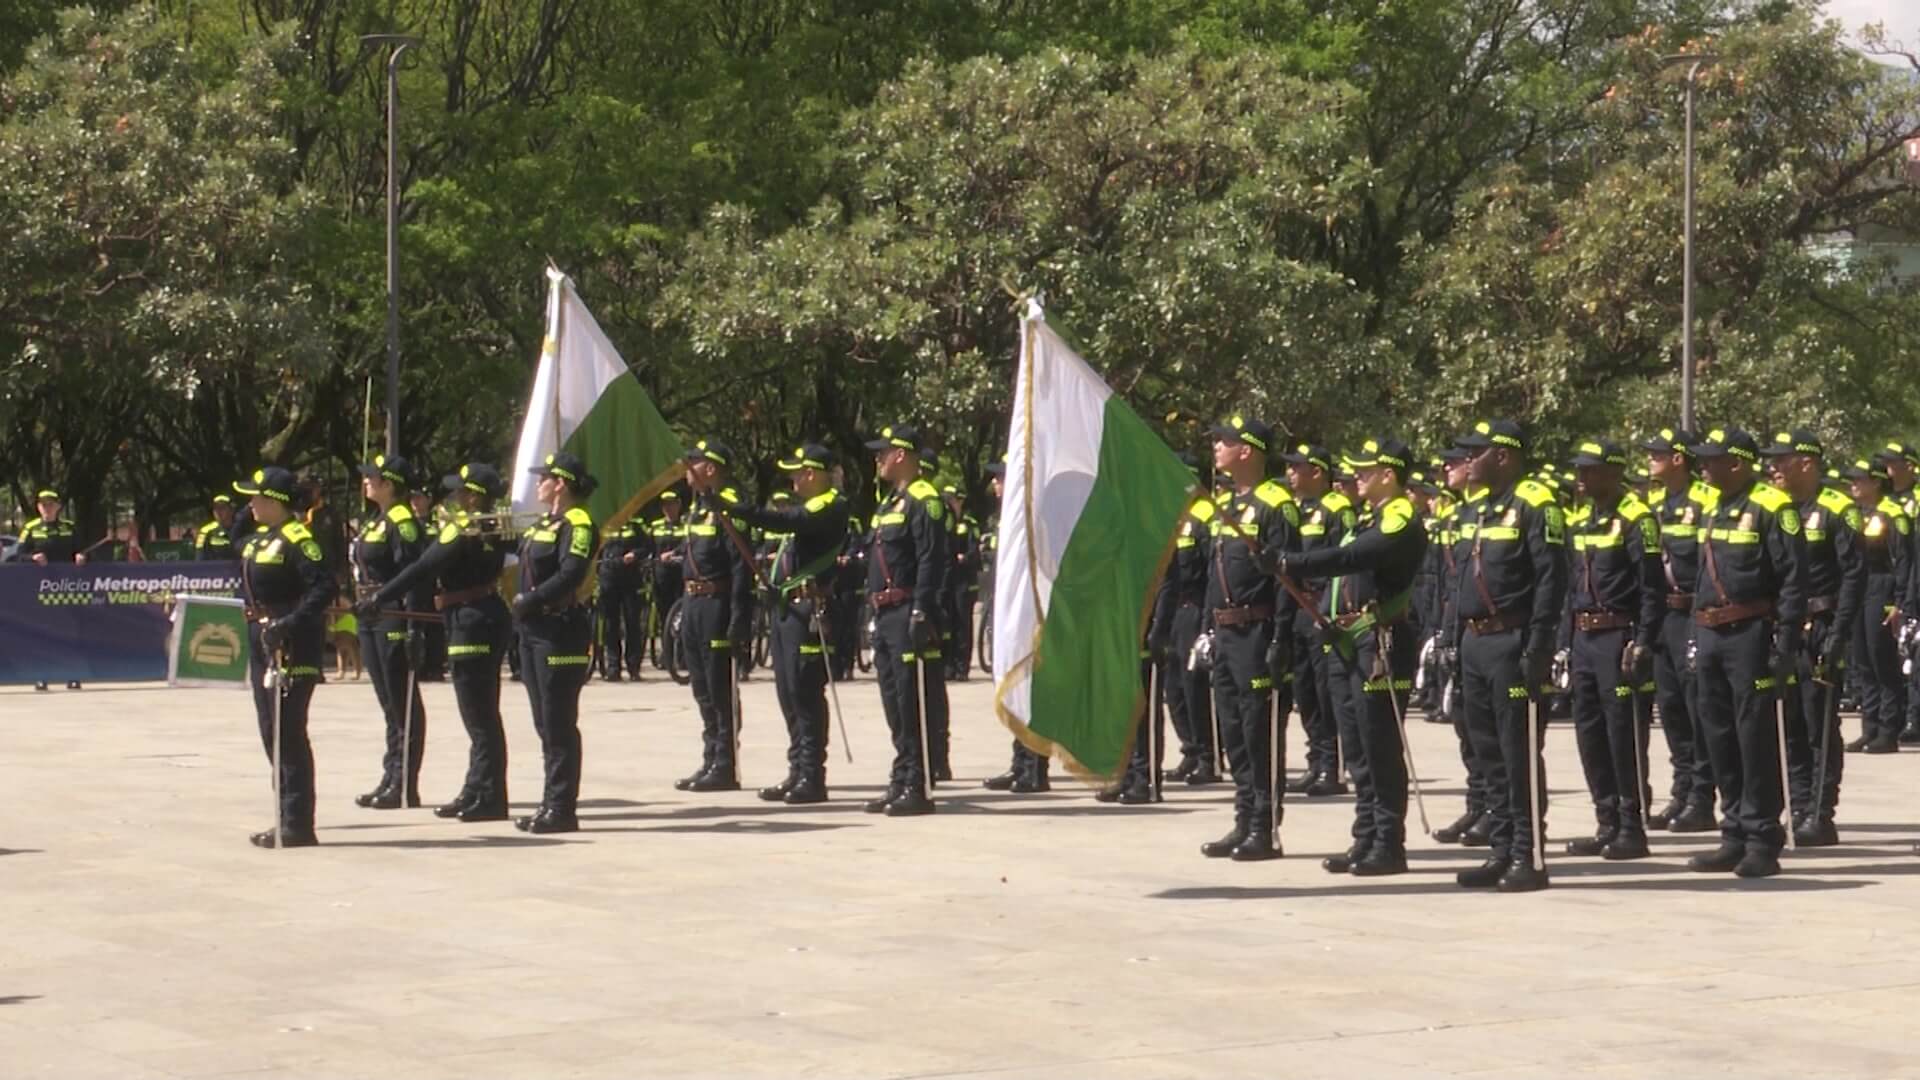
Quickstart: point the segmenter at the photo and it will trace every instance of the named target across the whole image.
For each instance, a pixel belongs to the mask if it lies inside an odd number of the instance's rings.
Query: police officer
[[[250,680],[260,736],[271,764],[277,739],[279,751],[279,820],[276,827],[250,835],[250,842],[259,847],[300,847],[316,845],[314,762],[307,727],[309,705],[320,670],[325,633],[325,611],[336,590],[319,545],[294,512],[296,477],[286,469],[267,466],[233,487],[250,498],[250,509],[263,530],[257,541],[245,545],[241,580],[248,624]],[[278,680],[268,680],[270,666]],[[275,729],[276,695],[279,726]]]
[[[1861,459],[1845,471],[1854,502],[1863,514],[1859,537],[1867,572],[1865,590],[1853,654],[1858,660],[1862,731],[1860,737],[1846,745],[1845,750],[1880,754],[1896,752],[1905,714],[1906,685],[1896,641],[1902,611],[1911,610],[1910,565],[1912,522],[1895,500],[1888,496],[1886,466],[1877,460]]]
[[[1345,794],[1340,739],[1341,723],[1329,704],[1329,654],[1323,651],[1317,622],[1319,598],[1327,583],[1323,578],[1310,577],[1298,583],[1315,607],[1296,610],[1291,626],[1276,631],[1292,635],[1289,650],[1293,660],[1292,699],[1299,712],[1306,745],[1305,771],[1286,791],[1317,797]],[[1303,553],[1337,547],[1357,528],[1358,517],[1353,501],[1332,486],[1333,456],[1325,447],[1303,443],[1281,457],[1286,464],[1287,484],[1301,508],[1300,542]]]
[[[385,718],[385,746],[380,783],[355,799],[358,806],[386,810],[403,806],[419,807],[418,778],[424,750],[425,710],[413,678],[414,666],[421,658],[424,641],[401,613],[431,613],[431,579],[420,579],[413,594],[404,598],[398,609],[360,620],[359,635],[363,660]],[[399,456],[377,455],[372,462],[359,465],[363,496],[378,508],[354,542],[350,553],[358,596],[370,597],[415,561],[426,548],[427,535],[406,497],[412,473],[409,463]]]
[[[789,739],[787,778],[759,791],[760,799],[797,805],[824,802],[828,798],[825,763],[828,738],[826,613],[845,537],[851,504],[831,483],[836,457],[826,446],[809,441],[776,463],[792,482],[794,498],[763,511],[740,503],[727,509],[743,520],[784,538],[775,550],[767,577],[770,647],[777,696],[786,722]]]
[[[1459,558],[1458,539],[1461,513],[1466,505],[1485,496],[1485,489],[1471,482],[1470,451],[1454,444],[1440,454],[1440,480],[1453,497],[1439,516],[1433,532],[1435,587],[1433,645],[1436,655],[1437,707],[1453,729],[1466,778],[1465,806],[1462,815],[1453,822],[1434,831],[1434,840],[1472,847],[1489,846],[1492,827],[1492,812],[1483,774],[1466,723],[1466,714],[1460,703],[1457,664],[1438,661],[1449,648],[1447,633],[1457,604],[1464,565]]]
[[[516,828],[535,834],[571,832],[578,829],[577,809],[583,753],[579,724],[578,696],[589,676],[592,619],[578,595],[593,562],[599,539],[593,518],[582,503],[597,485],[583,461],[570,453],[547,454],[544,463],[529,470],[540,478],[535,495],[548,512],[522,534],[518,556],[520,571],[519,590],[512,602],[512,614],[518,626],[522,673],[542,750],[545,782],[538,812],[515,820]]]
[[[740,532],[746,525],[729,510],[744,503],[730,479],[734,451],[716,440],[702,440],[685,454],[694,501],[681,558],[684,594],[680,647],[703,723],[702,769],[675,783],[682,791],[730,791],[740,789],[738,762],[739,715],[735,692],[733,658],[738,650],[749,648],[752,606],[753,571]]]
[[[837,683],[851,681],[857,662],[859,622],[864,601],[866,576],[865,547],[868,523],[857,514],[850,513],[835,572],[832,593],[828,602],[830,640],[832,647],[829,663],[833,680]],[[837,464],[833,471],[833,487],[846,495],[845,467]]]
[[[1649,853],[1646,834],[1647,787],[1645,743],[1650,731],[1654,652],[1666,606],[1659,557],[1661,549],[1658,521],[1642,500],[1624,485],[1627,453],[1611,441],[1593,440],[1581,443],[1572,461],[1582,504],[1567,513],[1566,524],[1573,544],[1569,577],[1570,687],[1577,748],[1598,823],[1594,836],[1568,842],[1568,854],[1622,860],[1645,858]]]
[[[1480,866],[1457,874],[1461,887],[1496,887],[1505,892],[1534,891],[1548,886],[1543,847],[1545,788],[1541,751],[1545,734],[1528,711],[1550,691],[1550,670],[1566,591],[1565,520],[1552,491],[1537,481],[1522,478],[1526,457],[1526,436],[1517,423],[1502,419],[1481,422],[1458,443],[1470,452],[1469,477],[1486,494],[1462,507],[1454,547],[1460,582],[1445,640],[1460,689],[1459,701],[1473,745],[1491,817],[1489,858]]]
[[[1371,512],[1336,543],[1281,557],[1282,580],[1330,579],[1320,598],[1314,645],[1325,644],[1324,682],[1329,692],[1321,707],[1338,716],[1357,797],[1350,851],[1322,862],[1329,872],[1380,877],[1406,872],[1405,821],[1409,781],[1404,740],[1404,695],[1411,691],[1419,640],[1408,631],[1414,582],[1424,560],[1428,536],[1403,486],[1413,458],[1405,443],[1388,438],[1370,439],[1344,463],[1355,472],[1358,491]]]
[[[1911,522],[1920,522],[1920,470],[1916,464],[1920,459],[1920,453],[1906,443],[1890,442],[1873,456],[1887,470],[1890,498]],[[1914,663],[1910,672],[1905,675],[1905,724],[1897,739],[1898,744],[1920,743],[1920,663]],[[1908,541],[1909,567],[1920,572],[1920,533],[1916,532]]]
[[[1850,497],[1826,486],[1822,444],[1815,434],[1801,428],[1777,434],[1772,443],[1760,449],[1774,485],[1792,500],[1801,525],[1806,617],[1802,651],[1793,657],[1792,687],[1782,686],[1790,783],[1790,803],[1797,846],[1832,846],[1838,842],[1834,821],[1844,758],[1837,695],[1845,677],[1865,597],[1867,568],[1860,538],[1865,518]]]
[[[24,526],[14,559],[42,566],[71,564],[84,565],[88,559],[79,546],[75,524],[60,515],[62,500],[56,489],[44,488],[36,492],[36,509],[39,516]],[[48,691],[48,685],[44,680],[35,684],[36,691]],[[68,681],[68,689],[80,689],[80,681]]]
[[[1651,484],[1649,504],[1660,529],[1659,565],[1664,594],[1661,630],[1654,652],[1656,697],[1672,770],[1669,802],[1649,816],[1648,827],[1686,833],[1715,829],[1713,768],[1697,725],[1696,687],[1688,666],[1694,639],[1693,609],[1699,573],[1698,531],[1718,500],[1718,491],[1694,476],[1691,446],[1697,441],[1691,432],[1664,428],[1638,444],[1646,454]]]
[[[953,555],[959,540],[956,520],[933,483],[939,467],[938,455],[931,447],[923,445],[921,455],[921,478],[940,501],[940,518],[944,533],[940,592],[936,607],[926,615],[938,628],[934,642],[918,655],[925,711],[929,757],[934,785],[951,780],[950,755],[950,704],[946,658],[951,654],[954,627],[949,615],[951,594],[950,583],[955,567]]]
[[[235,511],[231,497],[221,492],[212,498],[212,519],[200,526],[195,535],[194,549],[196,560],[230,560],[235,557],[234,540]]]
[[[469,765],[462,786],[453,799],[435,809],[436,816],[469,822],[505,820],[508,816],[507,750],[500,707],[500,659],[510,640],[510,616],[497,586],[506,555],[507,533],[484,513],[506,492],[505,483],[493,465],[471,462],[441,482],[450,495],[451,516],[422,555],[355,608],[356,612],[371,617],[381,608],[402,602],[415,593],[420,582],[438,579],[440,589],[433,601],[448,625],[451,680],[460,715],[470,739]]]
[[[1203,855],[1255,862],[1281,856],[1278,837],[1283,769],[1278,757],[1280,728],[1274,700],[1276,673],[1290,672],[1289,635],[1276,632],[1290,625],[1297,606],[1289,594],[1279,590],[1271,572],[1282,555],[1299,550],[1299,506],[1284,487],[1267,477],[1267,463],[1274,441],[1273,428],[1259,420],[1236,415],[1209,429],[1215,468],[1229,477],[1230,495],[1209,520],[1212,553],[1207,592],[1208,627],[1213,634],[1211,679],[1223,745],[1235,783],[1234,826],[1222,839],[1202,845]]]
[[[1714,851],[1693,855],[1687,866],[1703,873],[1733,871],[1743,877],[1768,877],[1779,870],[1778,854],[1786,840],[1781,820],[1786,807],[1779,748],[1785,718],[1775,708],[1803,646],[1802,628],[1806,618],[1801,519],[1789,496],[1757,478],[1758,448],[1750,435],[1738,429],[1715,429],[1693,450],[1708,480],[1719,492],[1718,503],[1702,527],[1700,546],[1701,573],[1695,604],[1698,717],[1722,798],[1721,845]]]
[[[681,561],[687,541],[687,526],[683,516],[684,501],[676,488],[668,488],[658,496],[658,514],[647,525],[653,555],[652,568],[652,615],[662,640],[659,647],[663,653],[671,647],[666,640],[668,617],[675,602],[681,599],[683,592],[683,569]]]
[[[603,679],[612,682],[621,681],[625,671],[638,680],[645,639],[641,618],[641,576],[650,547],[648,535],[638,520],[629,518],[604,539],[597,565],[596,615],[600,633],[599,662]]]
[[[982,536],[979,522],[965,512],[963,500],[955,486],[947,485],[941,491],[952,525],[952,552],[945,601],[947,624],[952,628],[945,647],[946,673],[949,681],[969,681],[973,662],[974,608],[979,598],[979,590]]]
[[[1160,687],[1181,751],[1180,761],[1165,779],[1195,785],[1218,783],[1218,751],[1211,705],[1210,672],[1191,662],[1196,641],[1202,632],[1210,556],[1209,522],[1216,508],[1210,492],[1198,490],[1175,533],[1173,558],[1158,592],[1148,638],[1149,649],[1161,665]],[[1198,479],[1199,458],[1183,451],[1180,459]]]
[[[868,597],[874,613],[873,658],[895,752],[886,792],[865,805],[866,812],[911,817],[935,812],[930,798],[934,718],[926,712],[932,690],[921,685],[937,676],[940,635],[938,609],[948,563],[946,511],[937,490],[921,476],[921,457],[925,447],[918,429],[903,423],[886,427],[864,445],[875,455],[876,475],[892,488],[876,512],[868,552]]]
[[[1050,757],[1033,751],[1016,737],[1012,741],[1011,758],[1008,771],[983,780],[983,787],[994,790],[1008,790],[1020,795],[1050,791]],[[994,462],[986,465],[990,493],[994,500],[996,509],[981,537],[987,554],[982,558],[987,577],[983,597],[990,619],[994,597],[994,574],[998,540],[999,504],[1002,495],[1005,469],[1005,462]]]

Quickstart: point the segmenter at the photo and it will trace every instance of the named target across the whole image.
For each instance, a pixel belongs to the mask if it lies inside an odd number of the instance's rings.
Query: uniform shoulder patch
[[[1750,493],[1751,501],[1772,513],[1781,514],[1784,510],[1793,508],[1791,498],[1783,491],[1765,482],[1756,482],[1752,487]]]
[[[1277,507],[1294,501],[1291,492],[1281,484],[1269,479],[1256,486],[1253,492],[1254,496],[1261,502],[1270,507]],[[1297,511],[1294,519],[1297,520]]]
[[[835,503],[838,498],[838,491],[831,489],[811,498],[803,505],[807,513],[820,513]]]
[[[1538,508],[1554,503],[1555,497],[1551,489],[1531,479],[1523,479],[1514,488],[1515,495],[1531,506]]]
[[[594,525],[590,512],[582,507],[575,506],[568,509],[565,513],[565,520],[573,526],[591,531]]]
[[[1406,528],[1417,516],[1412,503],[1404,497],[1397,497],[1386,503],[1378,513],[1378,528],[1381,533],[1389,535],[1395,534]]]
[[[1539,507],[1543,520],[1543,531],[1545,542],[1551,545],[1564,545],[1566,523],[1564,513],[1558,504],[1549,499],[1544,505]]]
[[[1217,504],[1210,498],[1203,497],[1195,500],[1188,509],[1189,516],[1196,521],[1207,522],[1216,516],[1218,509]]]
[[[285,522],[280,530],[283,536],[289,541],[297,544],[312,539],[312,534],[305,524],[296,520]]]
[[[440,530],[437,539],[440,544],[451,544],[457,541],[461,535],[462,527],[458,522],[448,522]]]

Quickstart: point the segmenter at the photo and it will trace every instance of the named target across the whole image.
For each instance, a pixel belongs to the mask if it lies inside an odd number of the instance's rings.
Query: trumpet
[[[462,534],[488,540],[516,540],[529,528],[546,516],[537,511],[503,512],[472,515],[462,530]]]

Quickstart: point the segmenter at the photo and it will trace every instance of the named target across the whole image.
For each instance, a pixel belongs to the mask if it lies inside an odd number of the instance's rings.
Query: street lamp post
[[[386,137],[386,274],[387,294],[386,451],[388,455],[398,454],[399,381],[400,363],[398,289],[398,218],[399,200],[397,171],[398,64],[406,49],[421,44],[421,39],[412,35],[374,34],[361,37],[362,46],[372,48],[391,46],[387,62]]]
[[[1701,67],[1718,59],[1715,54],[1693,53],[1664,57],[1666,64],[1690,63],[1685,84],[1684,184],[1683,205],[1683,302],[1681,404],[1681,427],[1692,432],[1695,424],[1695,390],[1696,368],[1693,346],[1694,315],[1695,107],[1696,80]]]

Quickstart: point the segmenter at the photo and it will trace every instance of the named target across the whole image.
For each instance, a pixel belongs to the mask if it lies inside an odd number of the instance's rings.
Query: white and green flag
[[[1024,326],[1003,486],[993,598],[993,650],[997,713],[1017,737],[1042,754],[1058,750],[1068,768],[1082,775],[1110,777],[1122,769],[1144,703],[1140,659],[1146,624],[1181,515],[1189,504],[1193,476],[1166,445],[1047,324],[1037,303],[1030,303]]]
[[[513,510],[538,511],[530,469],[543,463],[547,455],[562,450],[580,457],[599,484],[587,504],[597,523],[604,526],[621,523],[680,476],[680,442],[563,273],[549,267],[550,289],[542,353],[517,449],[512,480]]]

